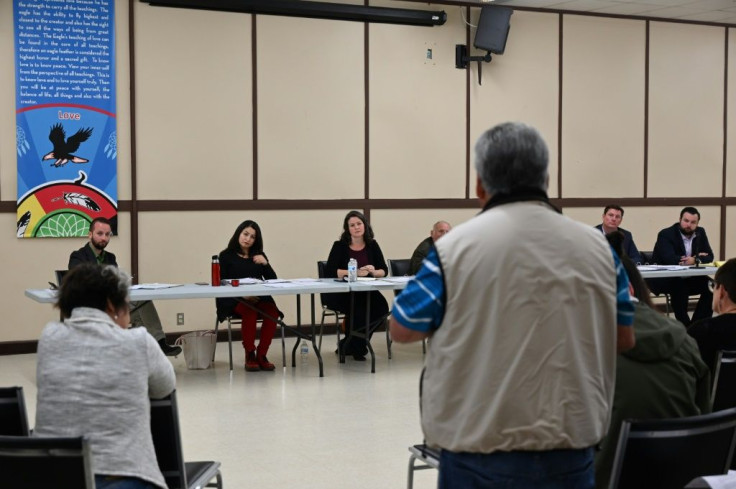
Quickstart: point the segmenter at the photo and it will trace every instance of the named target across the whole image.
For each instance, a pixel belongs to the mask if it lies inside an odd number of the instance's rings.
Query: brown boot
[[[257,362],[261,370],[267,371],[271,371],[275,370],[275,366],[273,363],[269,362],[265,355],[258,355],[257,360]]]
[[[245,370],[249,372],[259,371],[260,369],[259,363],[256,357],[256,351],[252,351],[250,352],[246,352]]]

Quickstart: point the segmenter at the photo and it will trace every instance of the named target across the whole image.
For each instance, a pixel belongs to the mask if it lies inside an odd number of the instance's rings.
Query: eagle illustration
[[[47,160],[56,159],[52,166],[57,167],[63,166],[69,161],[80,164],[89,162],[90,160],[71,154],[79,148],[80,144],[88,139],[92,133],[93,128],[83,128],[79,130],[72,136],[67,138],[63,127],[60,123],[51,127],[49,139],[53,145],[52,151],[43,156],[42,161]]]

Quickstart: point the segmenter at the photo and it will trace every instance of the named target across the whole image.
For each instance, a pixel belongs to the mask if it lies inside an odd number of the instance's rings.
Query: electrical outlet
[[[183,325],[185,324],[184,319],[184,313],[177,313],[177,325]]]

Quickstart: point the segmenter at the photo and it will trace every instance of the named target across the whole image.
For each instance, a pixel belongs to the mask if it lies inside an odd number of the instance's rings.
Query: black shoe
[[[177,346],[171,346],[167,344],[165,339],[158,340],[158,342],[161,349],[166,356],[178,356],[182,351],[181,347]]]
[[[353,354],[353,359],[357,361],[366,361],[366,359],[365,355],[359,354]]]

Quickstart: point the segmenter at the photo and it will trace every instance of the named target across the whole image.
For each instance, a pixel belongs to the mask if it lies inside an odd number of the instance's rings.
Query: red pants
[[[256,350],[255,344],[257,325],[257,320],[262,319],[263,321],[261,329],[260,340],[257,350],[258,356],[266,356],[277,327],[277,323],[272,318],[279,318],[279,312],[274,302],[259,302],[252,304],[256,309],[254,309],[242,303],[238,303],[234,311],[241,318],[242,322],[241,330],[242,334],[242,344],[247,353]]]

